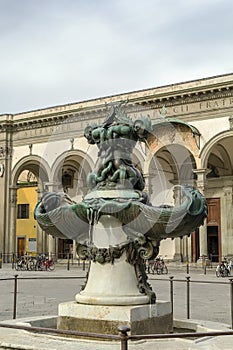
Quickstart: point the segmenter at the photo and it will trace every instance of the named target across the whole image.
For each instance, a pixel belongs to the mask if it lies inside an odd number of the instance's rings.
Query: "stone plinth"
[[[128,306],[87,305],[81,304],[74,302],[68,302],[59,304],[58,313],[58,323],[57,325],[58,329],[73,330],[81,332],[86,332],[106,334],[117,334],[117,328],[121,325],[128,325],[131,329],[131,334],[142,334],[165,333],[172,332],[173,326],[173,322],[171,310],[171,303],[169,302],[159,301],[155,304]]]

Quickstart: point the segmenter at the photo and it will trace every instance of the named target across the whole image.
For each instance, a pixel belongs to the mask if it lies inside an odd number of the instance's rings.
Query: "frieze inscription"
[[[29,139],[37,137],[54,136],[72,132],[82,132],[86,126],[90,125],[98,121],[103,121],[97,113],[96,118],[79,115],[81,116],[76,115],[69,118],[59,124],[58,121],[54,121],[54,126],[53,124],[37,127],[37,128],[31,124],[26,126],[24,130],[18,130],[18,132],[14,133],[14,141],[18,140]],[[222,98],[209,100],[192,102],[186,104],[172,105],[168,103],[165,107],[167,112],[166,117],[174,116],[178,117],[183,115],[187,115],[193,113],[197,113],[206,111],[215,110],[226,108],[233,107],[233,97],[226,97]],[[151,110],[147,110],[147,115],[151,117],[151,119],[155,119],[159,114],[161,107],[159,108],[151,108]],[[138,116],[138,113],[130,113],[133,120]]]
[[[33,138],[38,137],[38,138],[42,137],[42,138],[47,136],[55,137],[58,135],[63,135],[67,133],[83,133],[84,128],[92,123],[93,123],[92,119],[91,121],[79,121],[67,123],[68,122],[54,125],[37,128],[33,128],[25,130],[19,131],[20,132],[14,134],[14,140],[30,139]]]
[[[168,115],[177,114],[183,114],[202,111],[223,108],[225,108],[233,106],[233,97],[225,97],[227,98],[222,98],[214,100],[210,100],[206,101],[196,102],[188,104],[179,105],[171,107],[167,106],[167,113]]]

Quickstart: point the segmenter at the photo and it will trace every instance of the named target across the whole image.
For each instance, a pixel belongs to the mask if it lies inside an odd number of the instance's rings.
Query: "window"
[[[17,218],[20,219],[28,219],[29,217],[29,204],[18,204]]]

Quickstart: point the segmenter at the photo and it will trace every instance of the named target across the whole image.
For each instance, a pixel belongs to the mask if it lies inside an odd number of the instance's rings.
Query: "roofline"
[[[233,83],[233,71],[232,73],[228,73],[220,75],[211,76],[203,78],[184,81],[176,83],[169,84],[153,87],[136,90],[109,95],[83,100],[65,104],[61,104],[47,107],[38,109],[35,109],[18,113],[0,114],[0,116],[20,116],[25,115],[31,113],[47,111],[54,109],[58,109],[63,107],[65,109],[68,107],[70,107],[81,104],[86,104],[92,102],[115,98],[125,95],[135,94],[154,91],[169,88],[175,87],[179,88],[176,91],[180,90],[187,85],[194,83],[202,82],[204,83],[213,81],[212,83],[217,83],[212,80],[221,80],[221,78],[227,77],[232,78],[228,80]],[[206,86],[208,84],[202,84],[204,85],[199,85],[199,88],[202,87]],[[173,92],[175,91],[172,88]]]

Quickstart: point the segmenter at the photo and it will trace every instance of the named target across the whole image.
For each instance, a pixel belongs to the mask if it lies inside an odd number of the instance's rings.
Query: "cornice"
[[[0,121],[0,132],[7,131],[18,131],[52,126],[80,121],[89,121],[104,118],[107,112],[107,106],[111,103],[116,103],[123,99],[128,99],[128,103],[126,109],[127,113],[131,114],[149,110],[159,110],[164,106],[169,107],[219,99],[222,99],[233,96],[233,74],[228,75],[203,79],[184,83],[169,85],[162,87],[136,91],[87,101],[40,110],[13,115],[11,120]]]
[[[38,119],[30,120],[25,119],[17,121],[10,125],[5,123],[3,128],[0,123],[0,132],[6,130],[10,130],[17,131],[54,126],[62,124],[72,123],[78,121],[93,121],[93,123],[96,119],[105,118],[107,111],[106,106],[104,109],[97,106],[95,109],[91,109],[79,111],[67,111],[66,113],[60,114],[47,115]],[[190,94],[183,94],[179,96],[172,96],[164,98],[160,98],[155,100],[147,99],[147,101],[134,101],[136,102],[129,101],[128,105],[126,109],[129,114],[138,113],[145,111],[154,110],[160,110],[163,106],[170,107],[174,107],[180,105],[184,105],[192,103],[219,99],[223,99],[229,97],[233,97],[233,88],[231,89],[223,90],[216,92],[211,91],[203,93],[197,94],[196,93]]]
[[[205,101],[219,99],[233,96],[233,85],[230,87],[220,89],[213,89],[202,91],[196,92],[198,91],[183,92],[180,94],[168,95],[157,97],[159,96],[154,96],[154,98],[151,96],[145,97],[142,99],[137,99],[134,103],[135,107],[138,106],[138,108],[132,108],[132,110],[140,110],[158,109],[165,105],[166,107],[189,104],[192,103]],[[140,105],[143,108],[139,108]]]
[[[0,132],[9,132],[13,131],[14,125],[13,120],[2,120],[4,121],[0,121]]]

